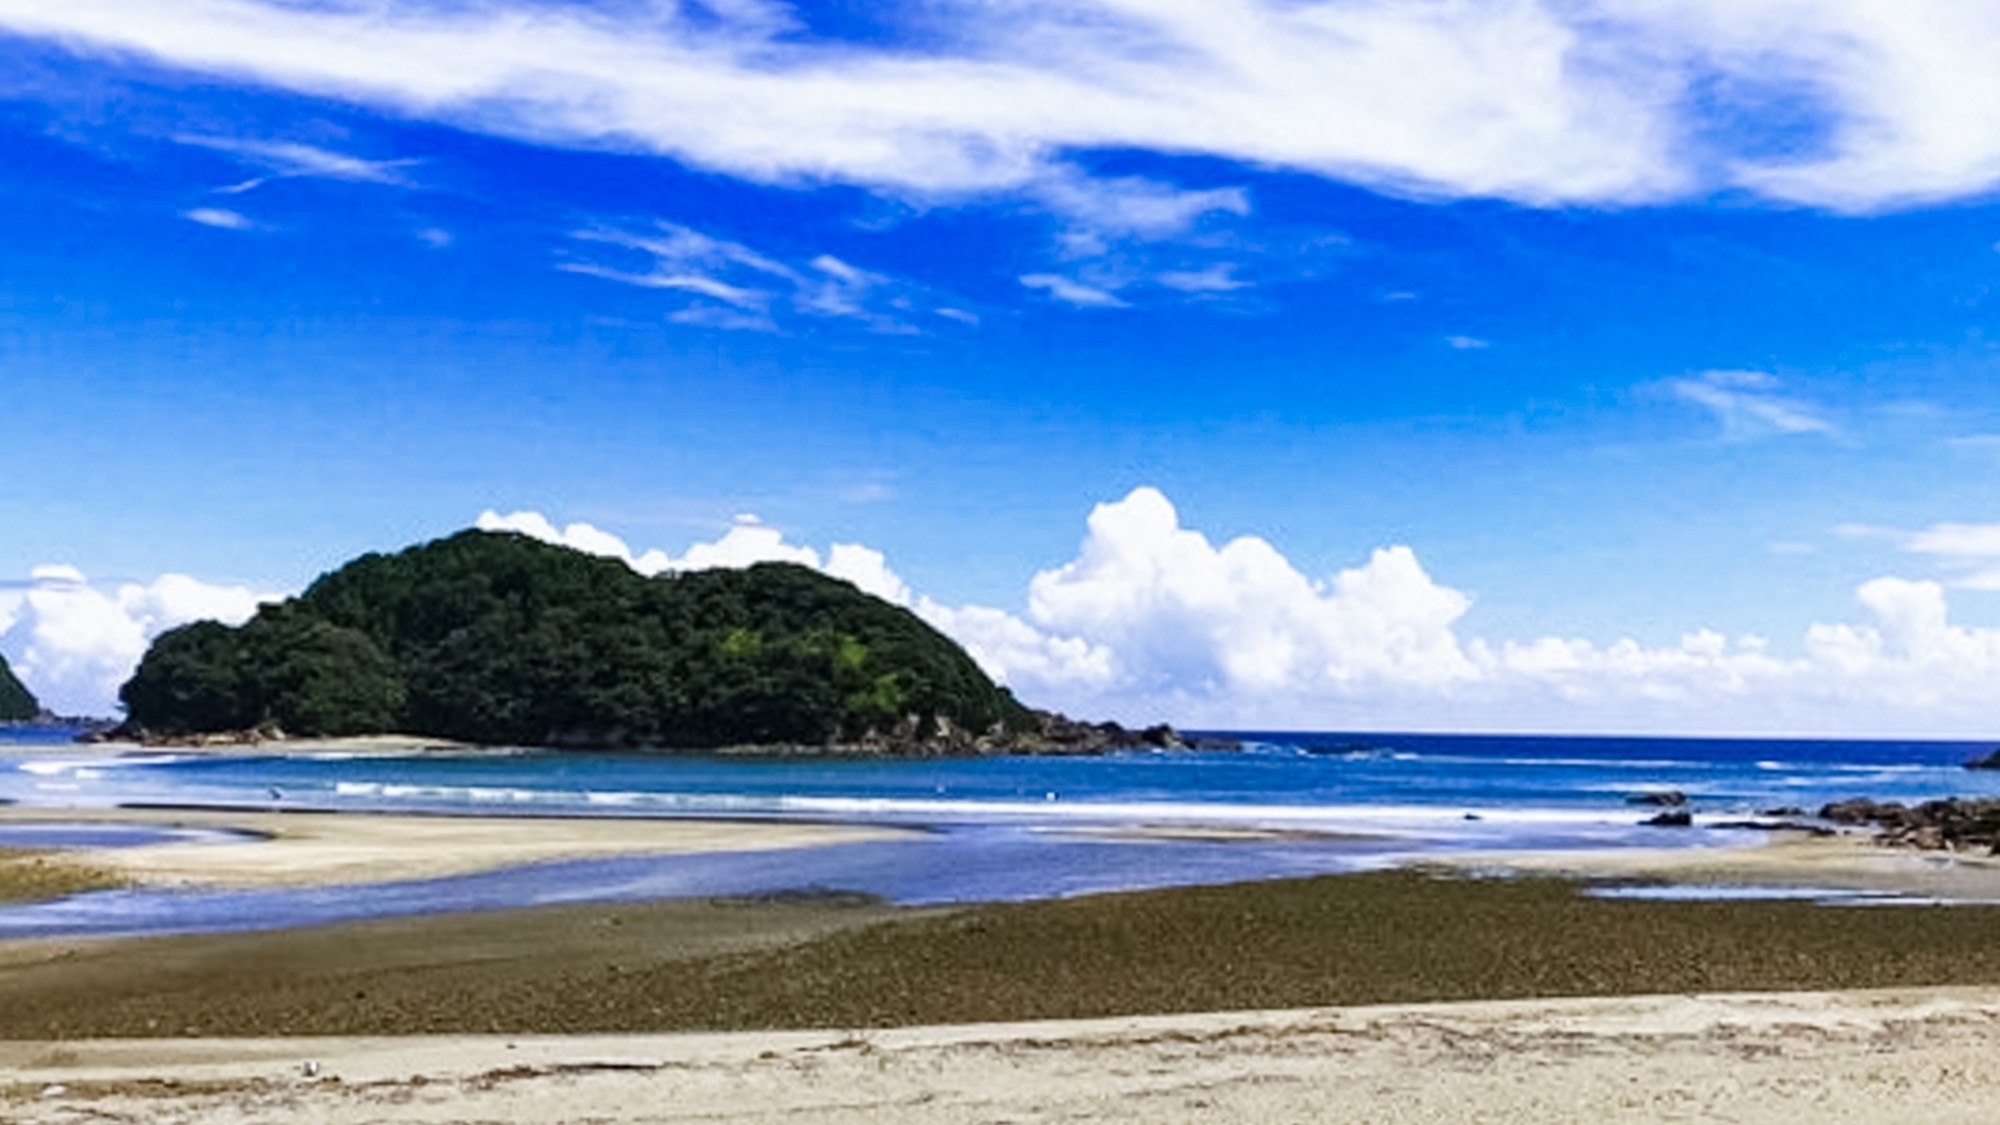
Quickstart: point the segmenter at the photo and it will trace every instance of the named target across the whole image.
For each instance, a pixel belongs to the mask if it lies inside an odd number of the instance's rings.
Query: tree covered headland
[[[167,737],[275,726],[289,734],[335,736],[391,731],[491,744],[708,748],[749,744],[792,745],[1004,742],[1043,721],[994,684],[958,646],[907,611],[804,567],[784,563],[643,578],[621,563],[509,533],[468,531],[392,555],[368,554],[317,580],[299,597],[264,607],[241,628],[201,622],[161,634],[121,692],[130,727]]]
[[[4,656],[0,656],[0,721],[26,721],[34,719],[40,714],[41,709],[35,698],[15,676],[5,660]]]

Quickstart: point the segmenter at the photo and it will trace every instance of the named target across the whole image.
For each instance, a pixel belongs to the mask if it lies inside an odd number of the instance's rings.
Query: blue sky
[[[99,711],[146,636],[192,615],[233,615],[348,558],[524,511],[682,557],[752,513],[790,548],[857,544],[882,555],[900,590],[1031,700],[1131,718],[1242,724],[1987,733],[2000,726],[2000,553],[1994,285],[2000,278],[1997,19],[1945,4],[1745,3],[1103,1],[1073,4],[315,3],[0,0],[0,527],[0,649],[50,698]],[[177,600],[156,594],[161,575],[190,576]]]

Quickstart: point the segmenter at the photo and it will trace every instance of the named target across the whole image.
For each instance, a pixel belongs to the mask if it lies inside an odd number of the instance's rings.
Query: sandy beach
[[[1863,836],[1778,836],[1763,846],[1508,855],[1412,870],[920,910],[834,892],[556,907],[409,917],[260,933],[0,944],[0,1121],[1038,1121],[1625,1121],[1790,1119],[1988,1121],[2000,1107],[2000,941],[2000,868],[1990,858],[1882,849]],[[91,877],[162,887],[311,886],[461,873],[557,858],[796,846],[889,835],[883,830],[807,824],[347,815],[243,811],[5,809],[0,820],[178,826],[239,834],[249,842],[93,849],[59,859]],[[1835,909],[1798,901],[1618,902],[1581,893],[1583,879],[1896,891],[1961,902],[1961,906]]]
[[[1489,1125],[1662,1121],[1987,1123],[2000,1105],[2000,989],[1934,990],[1440,1004],[923,1028],[904,1030],[577,1037],[536,1036],[0,1043],[0,1115],[13,1122],[402,1122],[420,1125],[551,1122],[1031,1122],[1048,1121],[1269,1123],[1276,1121],[1485,1123]]]
[[[1960,903],[2000,903],[2000,859],[1980,851],[1931,851],[1879,845],[1870,831],[1853,830],[1830,836],[1817,836],[1789,831],[1772,832],[1763,843],[1731,847],[1610,849],[1441,856],[1432,862],[1460,871],[1539,875],[1587,880],[1717,887],[1805,888],[1930,898]]]
[[[192,829],[238,836],[241,842],[192,842],[84,849],[63,854],[63,860],[144,886],[223,887],[304,886],[384,882],[461,875],[532,863],[628,855],[770,850],[894,838],[902,833],[895,829],[832,824],[564,817],[489,817],[218,810],[0,808],[0,826],[40,824],[132,825]]]

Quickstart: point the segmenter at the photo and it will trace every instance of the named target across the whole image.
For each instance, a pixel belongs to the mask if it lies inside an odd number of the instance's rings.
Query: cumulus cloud
[[[656,548],[636,553],[624,539],[582,521],[559,528],[539,512],[519,511],[505,515],[489,510],[480,514],[474,526],[486,531],[510,531],[597,555],[619,559],[637,572],[650,577],[664,573],[746,567],[762,562],[788,562],[816,569],[850,582],[866,592],[899,605],[911,605],[911,592],[903,580],[887,567],[884,554],[858,544],[833,544],[824,556],[813,548],[787,542],[782,532],[751,515],[739,515],[727,532],[715,541],[694,543],[678,556]]]
[[[45,707],[62,714],[104,716],[116,712],[118,687],[128,678],[152,638],[165,630],[197,620],[213,619],[236,625],[251,617],[259,603],[277,597],[238,586],[217,586],[184,575],[166,574],[149,583],[125,583],[111,590],[91,584],[75,567],[53,565],[34,568],[28,582],[11,588],[0,587],[0,650]]]
[[[1123,687],[1147,694],[1262,694],[1300,684],[1443,683],[1469,676],[1472,671],[1450,627],[1471,603],[1463,594],[1435,585],[1406,547],[1378,550],[1367,564],[1320,583],[1306,578],[1266,541],[1244,536],[1217,548],[1199,533],[1182,528],[1171,502],[1149,487],[1094,510],[1077,560],[1037,575],[1029,587],[1029,617],[1051,634],[1084,638],[1112,652]]]
[[[1094,508],[1074,560],[1038,573],[1027,585],[1024,613],[979,605],[955,606],[911,590],[877,551],[839,544],[826,554],[786,541],[776,529],[742,518],[720,540],[692,545],[679,559],[659,551],[637,556],[620,540],[583,524],[560,530],[532,512],[480,520],[625,559],[639,568],[690,569],[780,559],[825,570],[910,609],[966,647],[979,664],[1029,703],[1082,715],[1242,729],[1460,729],[1685,733],[1989,734],[2000,711],[2000,631],[1952,623],[1945,591],[1938,583],[1884,576],[1856,590],[1860,620],[1812,625],[1784,655],[1766,639],[1695,628],[1671,645],[1552,636],[1497,640],[1466,634],[1472,596],[1434,579],[1405,544],[1378,548],[1361,564],[1321,577],[1309,576],[1261,537],[1246,536],[1218,544],[1183,524],[1169,499],[1154,488]],[[1966,535],[1983,549],[1987,531]]]
[[[1044,707],[1067,706],[1081,714],[1097,715],[1087,706],[1119,681],[1116,658],[1108,646],[1079,638],[1053,635],[1001,609],[972,605],[954,608],[925,597],[913,608],[926,622],[960,643],[989,676],[1025,695],[1027,702]]]
[[[1093,716],[1235,728],[1598,730],[1707,733],[1990,734],[2000,711],[2000,630],[1955,623],[1941,583],[1887,576],[1856,589],[1857,620],[1812,625],[1786,654],[1765,639],[1698,628],[1666,646],[1554,636],[1494,640],[1465,632],[1472,596],[1434,579],[1408,545],[1383,546],[1357,565],[1320,577],[1305,574],[1270,543],[1250,535],[1218,544],[1182,522],[1165,494],[1145,487],[1092,510],[1075,558],[1034,575],[1025,592],[1025,611],[945,603],[909,587],[879,550],[840,542],[824,551],[788,541],[779,529],[742,515],[720,536],[680,551],[634,550],[623,538],[585,522],[559,526],[536,511],[484,512],[476,523],[615,558],[645,575],[784,560],[820,570],[912,611],[964,645],[981,666],[1032,704]],[[0,586],[0,650],[44,703],[63,713],[106,714],[152,636],[198,618],[239,623],[276,596],[176,575],[104,588],[70,566],[45,566],[20,583]],[[2000,552],[2000,527],[1942,523],[1904,539],[1910,550],[1979,565]]]
[[[1777,655],[1765,638],[1695,629],[1670,646],[1554,637],[1496,641],[1462,635],[1471,597],[1434,580],[1405,545],[1377,549],[1366,563],[1319,580],[1306,576],[1261,538],[1245,537],[1218,545],[1180,524],[1172,505],[1156,490],[1144,489],[1094,510],[1077,558],[1032,580],[1026,626],[1041,638],[1077,645],[1097,656],[1093,675],[1064,679],[1031,660],[1008,672],[1026,697],[1138,718],[1165,713],[1185,723],[1246,727],[1372,727],[1693,732],[1984,733],[2000,716],[2000,631],[1952,624],[1943,587],[1935,583],[1884,576],[1856,590],[1862,621],[1809,627],[1792,655]],[[1962,542],[1984,549],[1988,531],[1961,529]]]
[[[1724,439],[1744,440],[1777,435],[1809,434],[1836,435],[1838,429],[1812,405],[1779,392],[1780,381],[1768,374],[1754,371],[1714,370],[1692,377],[1666,381],[1658,386],[1668,394],[1708,411],[1720,426]]]
[[[922,7],[929,36],[857,42],[797,34],[802,23],[784,3],[551,5],[512,0],[475,4],[303,4],[282,0],[72,0],[0,0],[0,28],[86,52],[129,57],[545,143],[661,153],[710,170],[766,182],[818,179],[913,193],[1029,191],[1056,207],[1095,208],[1067,197],[1065,152],[1129,148],[1216,157],[1420,195],[1497,197],[1535,205],[1644,203],[1732,188],[1787,202],[1856,211],[1983,195],[2000,182],[2000,125],[1986,109],[2000,99],[2000,10],[1954,0],[1561,0],[1324,2],[1091,0],[1062,4],[995,4],[953,0]]]

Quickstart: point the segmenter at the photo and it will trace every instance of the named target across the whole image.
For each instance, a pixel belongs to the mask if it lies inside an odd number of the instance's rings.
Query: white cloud
[[[1304,573],[1267,541],[1249,535],[1218,544],[1183,524],[1170,501],[1156,489],[1142,488],[1092,510],[1075,559],[1036,574],[1025,590],[1025,611],[944,603],[910,588],[879,551],[851,542],[818,549],[789,542],[779,529],[742,515],[720,536],[680,551],[634,550],[623,538],[587,523],[556,524],[537,512],[482,513],[479,528],[514,531],[620,560],[645,575],[784,560],[820,570],[911,610],[967,647],[977,662],[1030,703],[1086,716],[1238,728],[1591,730],[1652,732],[1989,735],[2000,722],[2000,629],[1954,624],[1943,585],[1885,576],[1858,587],[1859,621],[1813,624],[1786,656],[1765,639],[1696,628],[1669,646],[1551,636],[1496,640],[1464,634],[1472,597],[1432,578],[1410,546],[1383,546],[1360,564],[1321,578]],[[153,635],[202,617],[240,623],[271,596],[176,575],[103,590],[71,566],[45,566],[17,587],[0,587],[0,648],[36,693],[58,711],[104,714]],[[2000,555],[2000,525],[1942,524],[1901,538],[1907,549],[1979,569]]]
[[[1154,280],[1165,287],[1183,292],[1201,294],[1226,293],[1249,287],[1252,283],[1233,277],[1236,267],[1235,263],[1221,262],[1196,270],[1170,270],[1158,274]]]
[[[637,556],[622,538],[583,522],[574,522],[560,529],[539,512],[523,510],[504,515],[488,509],[477,518],[474,527],[483,531],[519,533],[542,541],[569,547],[591,554],[617,558],[643,575],[651,576],[673,569],[673,560],[663,552],[654,549]]]
[[[1050,707],[1068,706],[1078,714],[1095,715],[1088,707],[1101,692],[1113,686],[1117,679],[1116,661],[1109,647],[1072,637],[1053,636],[1002,610],[974,605],[953,608],[924,597],[913,608],[926,622],[957,641],[991,677],[1023,694],[1031,705]]]
[[[220,229],[240,231],[258,229],[259,224],[238,212],[226,209],[204,207],[191,209],[182,213],[182,217],[199,224]]]
[[[1083,308],[1128,308],[1128,303],[1107,290],[1056,274],[1037,273],[1023,276],[1018,279],[1023,286],[1046,291],[1052,299]]]
[[[1319,2],[1088,0],[1065,4],[996,4],[949,0],[923,8],[933,46],[847,44],[799,36],[790,7],[772,2],[681,5],[300,4],[282,0],[0,0],[0,28],[86,51],[127,56],[545,143],[659,152],[707,169],[762,181],[827,180],[916,193],[1040,190],[1059,208],[1066,151],[1131,148],[1215,157],[1423,195],[1498,197],[1533,204],[1649,202],[1733,188],[1784,201],[1855,210],[1982,195],[2000,183],[2000,124],[1987,109],[2000,100],[2000,9],[1958,0],[1556,0]]]
[[[267,175],[221,189],[225,193],[238,194],[252,190],[275,178],[318,178],[392,186],[411,186],[402,169],[418,162],[413,160],[370,160],[303,143],[268,141],[211,136],[189,135],[175,138],[179,143],[225,153],[243,163],[266,170]]]
[[[1836,435],[1838,429],[1809,403],[1778,393],[1779,381],[1769,374],[1752,371],[1715,370],[1690,378],[1668,380],[1658,385],[1670,395],[1709,411],[1720,425],[1724,439],[1743,440],[1776,435],[1805,434]]]
[[[1489,348],[1490,343],[1483,339],[1462,335],[1454,335],[1446,337],[1446,343],[1455,350],[1476,350]]]
[[[1378,549],[1365,564],[1319,581],[1304,575],[1265,541],[1247,536],[1219,546],[1181,525],[1169,501],[1153,489],[1140,489],[1118,502],[1097,506],[1076,560],[1036,576],[1030,586],[1028,622],[1011,650],[1025,654],[1006,674],[1028,700],[1138,720],[1165,715],[1183,723],[1260,728],[1287,727],[1866,733],[1989,733],[2000,721],[2000,631],[1951,624],[1944,590],[1935,583],[1885,577],[1858,588],[1862,622],[1813,625],[1802,637],[1795,657],[1774,655],[1768,640],[1697,629],[1667,647],[1555,637],[1496,642],[1460,636],[1470,597],[1431,579],[1407,546]],[[1044,675],[1030,637],[1092,653],[1095,675]],[[1993,545],[1989,529],[1961,530],[1958,542],[1981,549]],[[940,618],[940,628],[962,629],[956,619]]]
[[[773,310],[782,303],[801,315],[855,320],[878,332],[902,335],[916,330],[890,311],[912,306],[905,284],[822,253],[799,269],[739,244],[672,223],[656,222],[651,230],[639,232],[604,226],[574,233],[577,240],[634,252],[649,259],[642,270],[625,269],[591,260],[561,262],[558,269],[635,286],[687,293],[695,302],[669,315],[674,321],[720,328],[777,331]]]
[[[1183,233],[1205,215],[1220,212],[1241,217],[1250,214],[1248,196],[1240,186],[1194,191],[1143,177],[1092,179],[1074,167],[1059,167],[1034,182],[1029,190],[1052,212],[1069,220],[1093,238],[1163,238]]]
[[[1860,621],[1813,625],[1784,656],[1767,639],[1698,628],[1668,646],[1547,636],[1512,641],[1463,635],[1471,597],[1432,578],[1408,546],[1378,548],[1361,564],[1320,579],[1303,573],[1266,540],[1244,536],[1219,545],[1185,526],[1164,494],[1143,487],[1092,512],[1075,559],[1037,574],[1027,587],[1025,612],[946,604],[910,589],[879,552],[845,543],[823,555],[745,517],[716,541],[692,545],[679,558],[654,550],[637,560],[623,541],[583,524],[559,530],[534,513],[482,517],[481,526],[509,526],[634,562],[640,569],[746,565],[768,559],[792,560],[845,578],[914,612],[964,645],[980,665],[1030,703],[1086,716],[1251,729],[1491,729],[1715,733],[1988,734],[2000,723],[2000,631],[1952,624],[1944,589],[1936,583],[1885,576],[1857,590]],[[2000,531],[1978,525],[1940,525],[1923,545],[1975,555],[2000,545]]]
[[[1037,575],[1030,586],[1030,616],[1042,628],[1103,643],[1119,655],[1123,676],[1143,690],[1259,692],[1297,682],[1348,682],[1380,677],[1442,683],[1471,671],[1450,633],[1450,625],[1470,604],[1463,595],[1433,585],[1406,547],[1379,550],[1366,566],[1345,572],[1329,584],[1310,581],[1262,539],[1244,537],[1215,548],[1201,534],[1181,528],[1174,507],[1155,489],[1139,489],[1120,502],[1099,505],[1090,516],[1088,535],[1075,562]]]
[[[1899,540],[1904,550],[1936,558],[1955,575],[1952,584],[1964,588],[1980,590],[2000,590],[2000,524],[1983,524],[1943,522],[1918,532],[1904,533],[1889,529],[1861,528],[1859,532]]]
[[[1239,186],[1195,191],[1143,177],[1090,178],[1074,167],[1054,167],[1025,186],[1026,193],[1065,223],[1058,242],[1067,257],[1090,257],[1106,254],[1116,245],[1130,241],[1152,241],[1175,238],[1188,233],[1210,214],[1247,217],[1251,210],[1247,192]]]
[[[275,598],[243,587],[212,585],[184,575],[167,574],[147,584],[129,583],[110,591],[93,585],[74,567],[54,565],[35,568],[24,589],[0,589],[0,648],[23,681],[47,708],[63,714],[105,716],[117,711],[117,689],[128,679],[151,639],[166,630],[195,620],[217,619],[234,625],[250,618],[259,602]]]
[[[901,578],[888,568],[883,554],[858,544],[833,544],[824,557],[814,548],[788,543],[782,532],[749,515],[739,515],[725,534],[715,541],[695,543],[678,557],[656,548],[638,554],[620,537],[579,521],[559,528],[539,512],[519,511],[504,515],[491,510],[481,513],[474,525],[481,530],[518,532],[540,540],[620,560],[642,575],[652,576],[664,573],[746,567],[762,562],[788,562],[808,567],[850,582],[866,592],[903,606],[911,603],[911,592]]]

